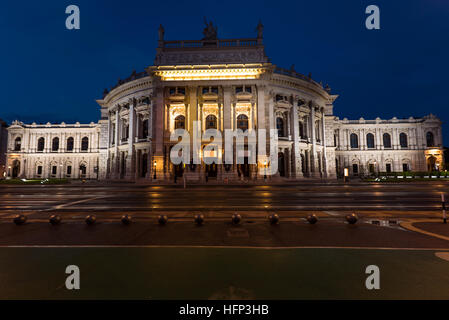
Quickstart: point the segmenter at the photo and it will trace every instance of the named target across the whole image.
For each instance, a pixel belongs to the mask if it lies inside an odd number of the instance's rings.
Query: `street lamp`
[[[158,161],[154,160],[154,174],[153,179],[157,179],[156,172],[157,162]]]
[[[349,175],[349,170],[348,168],[344,168],[344,183],[346,183]]]

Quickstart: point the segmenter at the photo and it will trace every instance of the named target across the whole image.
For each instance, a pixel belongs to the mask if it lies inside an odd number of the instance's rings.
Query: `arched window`
[[[81,151],[87,151],[89,146],[89,141],[88,137],[83,137],[81,143]]]
[[[14,151],[20,151],[21,149],[21,137],[17,137],[14,142]]]
[[[67,140],[66,151],[70,151],[69,152],[73,151],[74,145],[74,139],[73,137],[69,137]]]
[[[426,137],[427,147],[434,147],[434,137],[433,133],[429,131],[429,132],[426,133]]]
[[[206,117],[206,121],[205,125],[206,129],[217,129],[217,117],[214,115],[209,115]]]
[[[400,140],[400,144],[401,148],[407,148],[408,146],[408,139],[406,134],[404,133],[400,133],[400,137],[399,135]]]
[[[247,129],[248,131],[248,117],[246,115],[242,114],[237,117],[237,128],[240,129],[245,132]]]
[[[276,120],[276,126],[278,133],[278,137],[285,137],[284,130],[284,122],[283,118],[279,117],[277,117]]]
[[[42,137],[38,139],[37,150],[38,151],[42,152],[43,150],[44,152],[45,143],[45,139]]]
[[[300,122],[299,123],[299,136],[300,138],[304,138],[305,137],[304,134],[304,125],[302,121]]]
[[[177,129],[185,129],[185,117],[183,115],[179,115],[175,118],[174,123],[174,128]]]
[[[57,137],[53,138],[52,143],[52,151],[55,152],[59,150],[59,139],[60,138]]]
[[[353,149],[359,148],[358,138],[357,134],[353,133],[350,136],[350,147]]]
[[[368,133],[366,136],[366,138],[367,148],[372,149],[375,147],[374,140],[374,135],[372,133]]]
[[[390,134],[386,133],[384,133],[383,136],[383,142],[384,148],[391,148],[391,138]]]

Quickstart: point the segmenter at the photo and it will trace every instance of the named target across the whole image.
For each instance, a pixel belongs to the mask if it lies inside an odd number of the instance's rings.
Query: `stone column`
[[[157,176],[155,177],[159,180],[164,178],[164,171],[163,173],[164,165],[164,156],[163,152],[164,142],[164,113],[165,109],[164,105],[163,88],[159,87],[155,89],[155,100],[153,104],[154,126],[154,132],[155,136],[154,143],[154,155],[153,160],[157,162],[156,172]],[[154,177],[154,165],[152,162],[151,171]]]
[[[291,117],[291,128],[293,128],[292,132],[293,140],[293,144],[292,157],[294,165],[293,164],[291,177],[295,178],[299,178],[303,177],[301,169],[301,159],[299,149],[299,125],[297,105],[296,100],[293,103],[292,109],[290,113]]]
[[[312,151],[310,156],[311,160],[310,164],[311,172],[312,177],[316,177],[320,175],[319,174],[316,170],[316,161],[317,157],[316,152],[316,138],[315,117],[315,108],[312,102],[310,103],[311,117],[311,123]]]
[[[129,108],[129,119],[128,124],[129,122],[128,131],[129,129],[128,136],[128,152],[126,160],[126,174],[125,179],[133,179],[135,176],[135,164],[134,160],[135,156],[134,148],[135,134],[135,119],[136,121],[135,112],[135,100],[130,101]]]
[[[327,164],[327,151],[325,129],[325,118],[324,107],[321,112],[322,120],[322,128],[321,126],[322,132],[322,147],[323,155],[322,159],[324,160],[322,162],[323,174],[326,179],[328,175]]]
[[[115,178],[118,178],[120,169],[120,160],[118,148],[119,142],[119,128],[120,124],[119,117],[119,109],[118,105],[116,109],[115,128],[115,133],[114,131],[115,137],[115,167],[114,174]]]

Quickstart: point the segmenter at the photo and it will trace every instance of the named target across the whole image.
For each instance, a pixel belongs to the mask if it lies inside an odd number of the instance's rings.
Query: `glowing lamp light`
[[[166,70],[159,70],[154,73],[164,81],[175,81],[212,80],[224,80],[247,79],[255,79],[262,73],[262,69],[258,68],[233,68],[231,69],[226,68],[222,69],[202,69]]]
[[[344,168],[344,176],[347,177],[349,176],[349,172],[348,168]]]

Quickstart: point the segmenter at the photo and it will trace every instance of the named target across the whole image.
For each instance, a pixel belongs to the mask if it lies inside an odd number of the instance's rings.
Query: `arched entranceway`
[[[436,165],[436,161],[437,161],[436,157],[432,156],[430,156],[427,160],[427,169],[430,173],[430,171],[435,171],[437,170]]]
[[[213,164],[206,164],[205,169],[205,171],[208,177],[211,178],[211,177],[213,178],[217,177],[218,170],[217,168],[217,164],[215,163],[211,163]]]
[[[278,155],[278,171],[280,176],[285,177],[285,157],[283,152],[279,152]]]
[[[183,176],[184,168],[183,163],[181,163],[177,165],[173,165],[174,175],[177,177],[181,177]]]
[[[250,167],[248,157],[244,157],[244,163],[242,164],[238,164],[237,170],[238,168],[238,173],[239,177],[241,176],[246,177],[250,177]]]
[[[14,160],[12,164],[12,168],[10,169],[12,169],[11,174],[12,178],[17,178],[19,176],[20,170],[20,161],[16,160]]]

